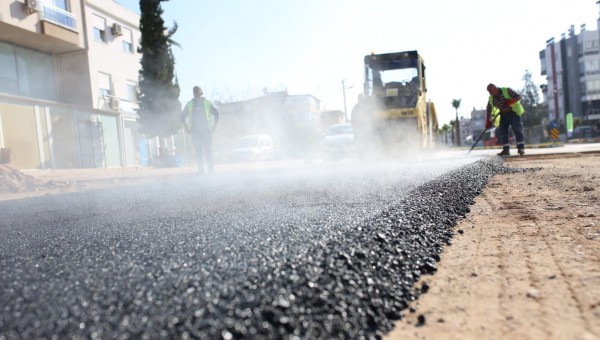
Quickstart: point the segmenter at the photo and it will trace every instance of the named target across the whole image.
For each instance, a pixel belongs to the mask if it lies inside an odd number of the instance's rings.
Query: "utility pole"
[[[344,110],[344,122],[346,123],[348,122],[348,118],[346,102],[346,89],[351,89],[353,86],[346,87],[345,79],[344,79],[341,81],[343,94]]]

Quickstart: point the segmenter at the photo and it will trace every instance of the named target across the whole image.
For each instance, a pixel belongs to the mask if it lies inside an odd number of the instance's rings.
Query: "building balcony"
[[[13,43],[20,46],[30,48],[42,52],[53,54],[85,50],[83,32],[77,31],[81,29],[82,11],[80,2],[72,1],[71,13],[55,6],[48,0],[26,1],[0,2],[0,41],[7,43]]]
[[[42,0],[37,3],[37,9],[39,13],[39,19],[41,23],[42,33],[45,35],[53,37],[75,45],[78,45],[80,41],[79,35],[77,29],[77,19],[74,14],[57,7],[50,3]]]
[[[40,20],[43,21],[49,22],[54,24],[68,29],[77,32],[77,20],[75,16],[71,13],[54,6],[50,3],[45,1],[39,1],[38,5],[38,9],[40,14]]]

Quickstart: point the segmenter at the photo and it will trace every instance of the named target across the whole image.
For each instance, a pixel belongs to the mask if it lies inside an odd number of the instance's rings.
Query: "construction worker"
[[[181,114],[181,119],[185,129],[190,134],[194,145],[196,160],[198,168],[198,174],[204,174],[204,157],[206,160],[206,169],[209,173],[213,173],[212,144],[212,136],[218,123],[219,118],[219,114],[217,110],[211,102],[203,97],[203,92],[200,86],[193,86],[193,98],[185,106]]]
[[[516,137],[517,147],[519,155],[523,155],[525,151],[523,128],[521,117],[524,113],[524,109],[520,102],[521,96],[509,87],[505,87],[499,88],[495,85],[491,83],[487,86],[487,90],[490,94],[486,109],[487,118],[486,129],[490,129],[493,123],[498,128],[499,140],[503,147],[502,151],[497,155],[506,156],[510,155],[509,131],[508,130],[510,125]]]

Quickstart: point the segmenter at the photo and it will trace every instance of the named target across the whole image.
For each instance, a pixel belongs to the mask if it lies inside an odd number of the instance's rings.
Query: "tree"
[[[462,99],[453,99],[452,101],[452,105],[455,109],[456,117],[456,126],[455,124],[456,130],[456,135],[455,139],[456,145],[460,146],[461,144],[461,136],[460,125],[458,117],[458,113],[457,111],[460,106],[461,100]]]
[[[447,134],[448,136],[448,131],[452,128],[451,125],[445,124],[438,130],[438,133],[444,136],[444,143],[447,144],[448,144],[448,139]]]
[[[456,132],[457,120],[453,120],[449,122],[450,126],[449,132],[450,131],[452,131],[451,138],[452,138],[451,142],[454,143],[456,142]]]
[[[521,95],[522,97],[521,102],[525,108],[527,106],[532,107],[538,104],[539,100],[539,95],[538,88],[533,81],[531,72],[529,70],[525,70],[525,75],[521,78],[524,82],[524,87],[521,91]]]
[[[522,98],[521,103],[525,109],[525,113],[522,118],[524,127],[531,127],[540,125],[543,119],[546,115],[546,111],[543,106],[539,104],[540,98],[538,88],[533,81],[531,72],[525,69],[525,74],[522,79],[524,82],[524,88],[520,92]]]
[[[163,159],[167,156],[165,139],[178,132],[181,128],[179,116],[181,105],[178,98],[180,93],[178,82],[174,75],[175,60],[171,50],[172,45],[179,45],[171,39],[177,30],[177,24],[167,31],[161,16],[163,12],[160,2],[168,0],[140,0],[140,21],[141,41],[137,52],[142,54],[141,63],[141,68],[139,72],[139,98],[138,121],[140,125],[140,132],[149,138],[160,137],[159,157]]]

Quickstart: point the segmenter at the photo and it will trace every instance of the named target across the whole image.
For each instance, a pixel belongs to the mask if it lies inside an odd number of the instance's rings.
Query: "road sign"
[[[559,137],[559,130],[556,128],[554,128],[550,130],[551,137],[554,141],[558,141]]]

